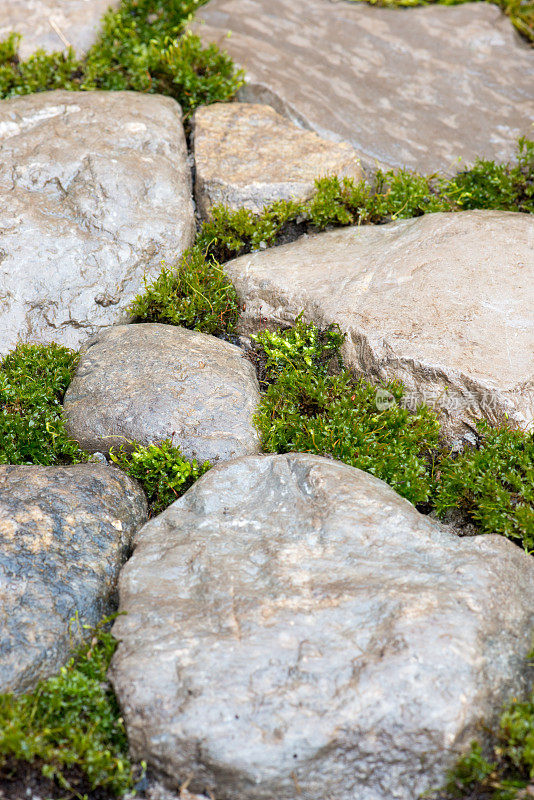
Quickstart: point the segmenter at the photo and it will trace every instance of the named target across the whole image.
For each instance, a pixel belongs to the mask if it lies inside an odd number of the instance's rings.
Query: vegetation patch
[[[504,13],[509,17],[512,23],[521,34],[529,41],[534,43],[534,4],[533,0],[490,0],[494,3],[499,6]],[[373,5],[394,8],[422,6],[437,4],[446,5],[458,5],[471,0],[365,0]]]
[[[0,464],[40,464],[45,465],[77,463],[86,460],[87,456],[69,436],[66,431],[61,404],[79,359],[78,353],[57,345],[28,345],[20,344],[0,362]]]
[[[177,325],[209,334],[232,333],[237,322],[239,311],[238,299],[235,289],[224,273],[222,268],[198,243],[184,255],[179,265],[173,269],[164,266],[162,271],[156,280],[150,284],[145,284],[145,292],[137,296],[130,309],[135,321],[154,322]]]
[[[134,442],[128,447],[122,446],[116,451],[111,447],[110,458],[114,463],[131,477],[140,482],[147,496],[151,516],[161,512],[177,499],[200,477],[211,468],[209,461],[199,465],[196,460],[190,462],[184,458],[179,448],[174,446],[171,440],[166,440],[160,443],[144,446]]]
[[[77,58],[73,50],[49,54],[40,50],[23,62],[18,55],[19,36],[14,32],[0,46],[0,98],[56,89],[77,90],[130,90],[168,95],[179,101],[187,118],[198,105],[229,101],[243,82],[242,72],[236,71],[230,57],[213,45],[203,47],[199,38],[186,31],[186,26],[195,11],[205,0],[123,0],[118,10],[110,10],[104,15],[101,36],[84,59]]]
[[[132,787],[134,775],[128,756],[127,740],[124,725],[116,699],[105,676],[116,645],[104,622],[93,633],[90,644],[82,648],[56,676],[40,683],[33,692],[18,696],[8,694],[0,695],[0,784],[9,798],[9,786],[20,782],[20,776],[33,776],[38,770],[44,780],[43,784],[54,797],[79,800],[90,792],[92,797],[119,796]],[[105,794],[94,794],[95,789],[106,790]]]
[[[458,508],[464,511],[477,525],[481,533],[499,533],[523,544],[526,551],[534,551],[534,433],[514,430],[507,426],[491,427],[486,421],[481,421],[478,427],[480,442],[478,447],[466,449],[462,454],[442,460],[439,466],[439,475],[434,503],[439,515],[451,508]]]

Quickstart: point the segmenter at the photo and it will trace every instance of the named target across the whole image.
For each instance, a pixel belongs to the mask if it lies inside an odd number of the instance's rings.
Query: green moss
[[[448,508],[459,508],[464,510],[477,525],[482,533],[499,533],[519,542],[528,550],[534,550],[534,434],[512,429],[506,425],[493,428],[487,422],[480,422],[478,428],[482,440],[477,448],[465,450],[461,455],[444,457],[440,464],[440,477],[434,501],[438,513],[442,515]]]
[[[93,632],[90,644],[79,651],[60,672],[57,676],[40,683],[34,691],[18,696],[8,694],[0,695],[0,779],[3,787],[9,787],[10,777],[16,776],[23,762],[33,765],[44,777],[52,779],[62,790],[62,796],[69,798],[80,798],[88,790],[101,787],[118,796],[133,786],[132,767],[128,758],[127,741],[123,722],[115,697],[106,679],[107,669],[117,643],[103,625]]]
[[[79,358],[78,354],[66,348],[55,345],[25,345],[21,344],[0,362],[0,464],[45,464],[76,463],[85,459],[86,455],[66,433],[61,404],[65,392],[70,382]]]
[[[175,269],[164,267],[157,280],[150,284],[145,284],[145,292],[137,296],[129,309],[137,321],[155,322],[178,325],[209,334],[230,333],[234,330],[239,310],[237,295],[233,286],[222,270],[221,266],[206,254],[199,246],[195,246],[184,255],[179,265]]]
[[[38,51],[24,62],[19,59],[17,52],[20,37],[13,33],[0,46],[0,98],[60,88],[70,90],[131,90],[169,95],[179,101],[186,117],[199,105],[230,100],[242,83],[242,73],[235,70],[231,59],[214,45],[203,47],[198,37],[186,32],[185,27],[196,8],[202,4],[199,0],[122,0],[121,7],[104,15],[101,36],[84,59],[78,59],[71,49],[66,54]]]
[[[185,459],[179,448],[175,447],[170,439],[160,443],[145,446],[132,442],[129,447],[121,446],[118,451],[111,449],[110,456],[113,462],[131,477],[140,482],[147,496],[151,514],[155,515],[161,512],[177,499],[200,477],[211,467],[209,461],[199,465],[195,459],[191,463]]]
[[[292,451],[313,453],[331,457],[368,472],[385,481],[400,494],[415,503],[422,503],[428,500],[432,488],[428,464],[429,453],[438,446],[439,425],[434,414],[422,406],[413,414],[401,406],[403,390],[399,384],[392,383],[380,388],[395,400],[382,409],[376,386],[355,378],[345,369],[338,374],[328,374],[333,360],[337,363],[342,338],[337,330],[321,332],[314,326],[299,321],[294,329],[273,333],[265,332],[253,337],[263,352],[268,387],[263,397],[255,420],[265,452],[283,453]]]
[[[500,7],[503,12],[509,17],[512,23],[521,34],[529,41],[534,42],[534,4],[533,0],[489,0]],[[387,7],[411,7],[436,4],[447,5],[455,5],[462,4],[471,0],[366,0],[369,4]]]

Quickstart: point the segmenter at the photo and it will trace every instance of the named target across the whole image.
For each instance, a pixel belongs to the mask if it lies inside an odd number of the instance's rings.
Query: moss
[[[78,354],[66,348],[56,345],[20,345],[0,362],[0,464],[41,464],[45,465],[75,463],[85,460],[87,456],[67,434],[61,407],[63,396],[70,382],[79,358]]]
[[[179,448],[174,446],[170,439],[159,443],[146,446],[133,442],[127,447],[122,446],[116,451],[112,448],[110,452],[110,458],[116,465],[130,476],[140,482],[147,496],[151,515],[157,515],[177,499],[200,477],[212,466],[208,461],[200,465],[194,459],[191,463],[184,457]]]
[[[4,788],[18,781],[18,776],[26,773],[26,765],[31,765],[56,790],[54,795],[66,798],[81,798],[85,793],[98,787],[104,788],[112,795],[120,795],[133,786],[133,769],[128,757],[127,742],[124,725],[116,699],[105,676],[116,645],[105,622],[90,635],[90,644],[82,648],[56,676],[40,683],[33,692],[18,696],[8,694],[0,695],[0,780]]]
[[[235,70],[231,59],[214,45],[203,47],[198,37],[186,32],[185,28],[194,11],[201,3],[197,0],[122,0],[120,7],[105,14],[100,37],[84,59],[77,58],[71,48],[66,54],[38,51],[24,62],[18,58],[19,35],[11,34],[0,46],[0,98],[54,89],[79,90],[131,90],[169,95],[179,101],[186,117],[199,105],[230,100],[242,83],[242,73]]]

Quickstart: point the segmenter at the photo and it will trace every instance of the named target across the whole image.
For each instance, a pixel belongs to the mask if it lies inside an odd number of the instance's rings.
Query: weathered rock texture
[[[206,23],[195,25],[205,42],[217,41],[247,71],[248,84],[239,96],[248,101],[269,103],[285,115],[330,138],[352,143],[366,168],[374,168],[377,163],[432,172],[438,169],[455,169],[460,155],[464,166],[478,156],[508,160],[513,155],[518,134],[530,135],[534,108],[534,54],[515,32],[510,22],[494,4],[476,2],[456,7],[435,6],[402,10],[371,7],[363,3],[312,0],[212,0],[197,16]]]
[[[291,325],[299,314],[323,327],[336,321],[346,334],[345,357],[347,365],[375,380],[401,379],[407,387],[407,400],[414,408],[421,400],[440,410],[454,428],[462,429],[459,421],[470,423],[482,415],[495,422],[506,414],[518,424],[530,423],[534,416],[534,218],[530,215],[504,212],[478,211],[457,213],[440,213],[383,225],[348,228],[299,239],[295,243],[241,257],[224,266],[246,308],[240,320],[242,332],[261,329],[267,325]]]
[[[108,8],[118,6],[121,0],[4,0],[0,6],[0,40],[5,38],[12,30],[23,35],[19,53],[24,60],[37,49],[42,48],[50,52],[67,49],[68,45],[72,45],[78,55],[88,50],[98,36],[101,18]]]
[[[260,399],[258,384],[253,366],[238,347],[208,335],[170,325],[150,324],[113,326],[94,339],[84,353],[64,401],[68,432],[88,451],[107,451],[112,446],[126,445],[133,440],[146,444],[171,438],[187,457],[213,461],[223,460],[258,452],[260,440],[251,420]]]
[[[101,328],[120,319],[136,293],[143,289],[143,274],[157,275],[162,259],[174,260],[193,241],[194,220],[189,171],[180,107],[171,99],[127,92],[77,93],[59,91],[2,101],[0,113],[0,354],[13,347],[18,338],[35,341],[54,341],[75,347]]]
[[[235,209],[244,207],[259,213],[265,205],[278,200],[307,199],[313,195],[315,178],[334,174],[359,180],[364,177],[355,152],[348,144],[337,144],[297,127],[267,105],[240,103],[219,104],[199,108],[194,115],[194,150],[196,171],[195,196],[200,213],[206,218],[211,207],[221,203]]]
[[[337,462],[303,454],[243,458],[214,469],[162,514],[144,526],[136,538],[134,555],[122,572],[120,584],[121,609],[127,613],[113,627],[120,644],[112,665],[112,680],[124,711],[134,758],[145,758],[174,785],[192,775],[189,790],[213,794],[222,800],[295,800],[296,796],[314,800],[412,800],[442,778],[457,749],[467,745],[480,720],[492,718],[512,690],[521,693],[534,622],[534,560],[498,535],[460,539],[418,512],[378,479]]]
[[[124,474],[113,468],[85,464],[70,467],[0,466],[0,692],[25,690],[57,670],[65,662],[83,624],[94,625],[106,614],[111,612],[116,594],[118,573],[127,556],[133,532],[147,520],[146,501],[142,490]],[[78,619],[69,633],[70,621],[77,613]]]

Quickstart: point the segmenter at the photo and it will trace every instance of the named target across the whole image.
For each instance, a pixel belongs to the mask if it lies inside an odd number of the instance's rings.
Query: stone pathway
[[[170,98],[126,92],[50,92],[0,101],[0,357],[22,341],[55,342],[82,350],[79,366],[63,403],[69,433],[90,451],[107,454],[111,446],[172,438],[187,457],[219,462],[178,501],[148,523],[146,499],[138,484],[104,463],[68,467],[0,466],[0,691],[24,691],[59,668],[70,655],[69,619],[92,625],[112,608],[119,584],[121,616],[113,629],[120,642],[110,673],[127,725],[133,758],[145,761],[163,783],[146,789],[151,800],[172,800],[182,785],[219,800],[412,800],[439,783],[482,724],[494,721],[504,700],[523,693],[529,680],[525,660],[534,632],[534,560],[501,536],[464,538],[419,512],[382,481],[336,461],[306,454],[263,456],[252,418],[261,396],[254,369],[237,344],[167,324],[130,324],[128,305],[165,262],[175,264],[194,240],[197,223],[218,203],[256,211],[272,200],[311,197],[315,177],[332,172],[358,180],[381,165],[432,171],[466,165],[478,156],[509,160],[520,134],[532,135],[534,55],[495,6],[483,3],[396,10],[322,0],[209,0],[194,25],[205,40],[218,40],[247,71],[238,102],[197,109],[188,150],[180,106]],[[225,263],[242,305],[239,334],[293,323],[299,314],[321,326],[338,323],[347,336],[344,356],[350,367],[368,379],[402,378],[413,406],[422,399],[439,409],[451,442],[480,416],[529,424],[534,416],[534,222],[530,214],[476,210],[328,231]],[[0,39],[12,26],[27,34],[21,55],[71,42],[82,51],[95,39],[101,0],[8,0],[0,10]],[[184,789],[181,800],[204,800]]]

